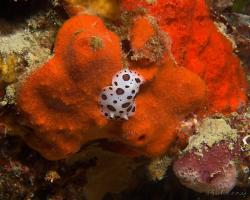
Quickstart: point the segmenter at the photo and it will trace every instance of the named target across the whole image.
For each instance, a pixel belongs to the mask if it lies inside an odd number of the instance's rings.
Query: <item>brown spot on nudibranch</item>
[[[141,82],[140,78],[135,78],[136,83],[141,83]]]
[[[133,107],[132,112],[135,112],[135,107]]]
[[[103,102],[104,107],[102,112],[107,113],[108,113],[107,119],[118,119],[118,115],[121,119],[127,119],[133,115],[135,111],[135,98],[137,94],[139,91],[140,86],[144,81],[142,77],[136,72],[124,69],[115,74],[112,79],[112,86],[107,86],[106,89],[107,93],[101,93],[106,95],[105,97],[101,96],[101,102]]]
[[[131,106],[127,109],[127,113],[128,111],[129,113],[132,108],[132,106]]]
[[[124,81],[128,81],[130,79],[130,75],[128,74],[124,74],[122,77]]]
[[[124,90],[121,88],[117,88],[116,93],[117,95],[121,95],[124,94]]]
[[[126,108],[131,104],[128,102],[123,104],[122,103],[122,108]]]
[[[103,93],[101,97],[103,100],[107,100],[107,96],[104,94]]]
[[[111,111],[115,112],[116,111],[115,107],[114,107],[111,105],[107,105],[107,108]]]

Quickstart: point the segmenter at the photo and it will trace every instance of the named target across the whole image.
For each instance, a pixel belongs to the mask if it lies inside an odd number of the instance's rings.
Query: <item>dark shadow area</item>
[[[0,18],[4,18],[10,20],[15,20],[22,19],[28,17],[34,13],[45,8],[49,4],[49,0],[1,0],[0,3]]]
[[[250,193],[250,189],[244,188],[236,188],[227,195],[218,195],[216,196],[199,193],[187,188],[181,184],[175,176],[172,170],[168,170],[168,171],[164,180],[156,182],[156,181],[147,182],[138,187],[132,191],[125,191],[121,194],[108,194],[102,199],[105,200],[161,200],[245,200],[249,199]]]

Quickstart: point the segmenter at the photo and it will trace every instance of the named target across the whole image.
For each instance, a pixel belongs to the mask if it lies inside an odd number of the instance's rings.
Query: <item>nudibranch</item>
[[[118,73],[113,76],[112,82],[112,86],[108,86],[103,89],[100,95],[100,101],[99,103],[101,108],[101,112],[109,119],[124,119],[128,120],[128,118],[134,115],[136,109],[135,98],[139,91],[141,84],[143,84],[144,80],[142,76],[140,76],[137,72],[127,69],[125,69],[118,72]]]

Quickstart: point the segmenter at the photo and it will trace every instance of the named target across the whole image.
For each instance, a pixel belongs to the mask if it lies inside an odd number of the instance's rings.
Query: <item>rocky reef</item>
[[[89,200],[116,199],[248,199],[250,195],[250,130],[249,83],[250,79],[249,60],[249,18],[250,4],[243,0],[228,1],[218,0],[179,1],[175,0],[138,1],[124,0],[61,0],[33,0],[21,1],[3,0],[0,4],[0,141],[1,146],[0,163],[0,199],[85,199]]]

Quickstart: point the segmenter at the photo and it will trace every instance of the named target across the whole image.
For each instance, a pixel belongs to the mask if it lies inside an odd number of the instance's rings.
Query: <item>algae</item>
[[[58,172],[54,170],[51,170],[47,171],[47,172],[44,178],[45,180],[52,183],[61,178]]]
[[[219,143],[221,141],[228,141],[229,143],[229,149],[231,146],[231,149],[236,142],[238,138],[236,130],[231,128],[224,119],[218,119],[206,118],[201,124],[199,128],[198,126],[198,132],[197,134],[190,137],[188,146],[185,148],[184,152],[189,151],[195,149],[198,151],[197,154],[201,154],[204,147],[206,148],[210,148],[215,144]]]
[[[232,9],[234,12],[244,13],[247,6],[248,5],[250,5],[250,4],[249,0],[235,0],[233,4]]]
[[[166,174],[166,172],[168,168],[171,164],[173,159],[165,155],[164,156],[155,158],[149,163],[148,168],[149,174],[151,179],[155,181],[160,181],[164,179]]]
[[[94,51],[95,51],[99,50],[103,48],[103,42],[101,38],[96,36],[93,36],[90,41],[90,45]]]
[[[0,100],[0,107],[2,106],[11,105],[16,103],[16,88],[15,84],[12,84],[8,85],[5,89],[5,93],[6,93],[3,99],[2,100],[1,102]]]
[[[16,81],[16,73],[15,69],[17,62],[17,57],[13,54],[11,54],[5,57],[1,56],[0,59],[0,80],[6,83],[11,83],[15,81]]]

